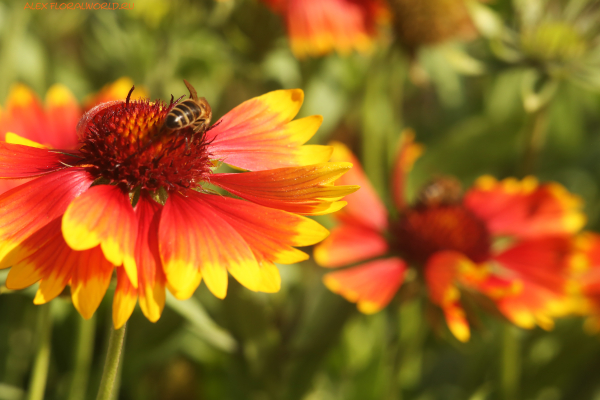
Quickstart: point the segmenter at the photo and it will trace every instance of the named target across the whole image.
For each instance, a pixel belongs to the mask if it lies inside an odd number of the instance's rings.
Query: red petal
[[[484,176],[477,181],[475,186],[465,196],[465,205],[481,218],[485,220],[491,232],[500,235],[512,235],[523,238],[576,233],[585,225],[585,217],[581,210],[582,204],[579,198],[571,194],[559,184],[553,183],[538,185],[537,180],[531,176],[519,181],[513,178],[506,179],[500,182],[489,176]]]
[[[65,168],[76,163],[79,159],[71,155],[50,150],[2,142],[0,142],[0,177],[16,179],[23,178],[30,178],[42,175]]]
[[[325,163],[302,167],[283,168],[265,171],[225,174],[213,174],[210,182],[236,195],[253,202],[266,206],[300,214],[319,215],[339,210],[346,203],[338,201],[344,196],[357,190],[359,186],[333,186],[332,183],[351,168],[350,163]]]
[[[159,319],[165,304],[165,290],[166,278],[164,274],[159,252],[158,243],[158,234],[160,217],[162,206],[151,199],[147,195],[142,194],[135,208],[135,212],[139,222],[138,232],[135,251],[136,262],[138,270],[138,286],[140,306],[144,314],[150,321],[154,322]]]
[[[292,121],[300,109],[304,96],[300,89],[274,91],[247,101],[238,106],[224,116],[206,133],[207,141],[211,144],[209,150],[214,157],[240,169],[258,171],[285,167],[307,165],[326,162],[331,155],[331,150],[328,146],[302,145],[314,135],[322,122],[322,116],[312,116]]]
[[[375,33],[375,23],[377,18],[384,6],[381,2],[371,0],[363,1],[341,0],[288,0],[285,16],[292,50],[297,57],[312,56],[319,56],[336,50],[342,53],[348,53],[354,50],[365,51],[370,48],[372,37]]]
[[[100,304],[110,283],[114,267],[110,262],[106,260],[100,248],[97,247],[90,250],[84,251],[71,251],[73,265],[71,283],[71,293],[74,306],[85,319],[90,319]]]
[[[38,178],[13,189],[0,196],[0,260],[20,243],[32,234],[54,219],[60,217],[75,198],[87,190],[92,183],[92,178],[84,169],[76,168],[68,168]]]
[[[399,258],[389,258],[374,261],[344,270],[326,274],[323,279],[326,286],[333,292],[341,295],[349,301],[358,303],[358,307],[361,312],[368,313],[374,313],[382,309],[390,302],[402,283],[407,267],[405,262]]]
[[[524,279],[558,293],[564,292],[574,244],[572,238],[556,237],[550,237],[534,240],[527,240],[513,245],[493,258],[505,267],[515,272],[519,278]]]
[[[414,163],[423,152],[423,146],[414,142],[415,133],[411,130],[407,130],[403,132],[400,141],[400,145],[393,174],[392,183],[392,192],[395,204],[398,209],[401,210],[406,208],[406,195],[405,190],[408,173],[411,171]]]
[[[338,142],[332,142],[334,149],[331,161],[338,163],[341,162],[349,162],[353,165],[351,169],[337,180],[336,185],[358,185],[361,189],[345,197],[348,204],[341,212],[336,213],[336,217],[354,224],[358,223],[373,230],[382,232],[387,228],[388,220],[388,212],[365,174],[359,161],[346,146]]]
[[[137,270],[134,255],[137,232],[137,220],[130,202],[129,196],[116,186],[106,185],[98,185],[91,188],[71,203],[63,216],[62,227],[64,238],[71,248],[78,251],[90,249],[100,245],[107,260],[117,266],[124,265],[133,285],[137,287]]]
[[[441,251],[430,257],[425,268],[425,278],[429,291],[429,296],[432,302],[441,307],[444,312],[448,326],[450,330],[456,338],[463,342],[469,341],[470,335],[470,329],[467,321],[465,317],[465,313],[460,303],[460,293],[455,283],[461,278],[461,274],[466,269],[471,269],[476,265],[462,254],[454,251]]]
[[[328,231],[316,222],[307,218],[278,210],[272,209],[241,200],[219,196],[201,194],[202,199],[213,207],[218,214],[242,236],[257,258],[285,264],[289,264],[301,261],[309,257],[305,254],[292,246],[307,246],[312,245],[322,240],[328,235]]]
[[[177,291],[185,291],[195,279],[199,268],[209,289],[219,298],[224,298],[227,290],[227,271],[229,270],[242,283],[254,291],[259,286],[260,272],[256,259],[243,238],[206,203],[201,194],[190,190],[185,197],[178,193],[171,193],[161,213],[159,232],[159,250],[168,281]]]
[[[315,248],[314,253],[315,261],[320,265],[326,267],[338,267],[362,261],[383,255],[388,251],[388,244],[384,237],[378,232],[364,227],[360,225],[356,226],[347,224],[343,224],[332,230],[331,235]]]
[[[131,283],[124,268],[117,268],[117,284],[114,295],[113,304],[113,324],[116,330],[122,327],[127,322],[134,310],[138,295],[138,291]]]

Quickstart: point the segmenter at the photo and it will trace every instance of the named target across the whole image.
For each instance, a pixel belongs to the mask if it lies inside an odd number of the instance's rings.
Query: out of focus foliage
[[[123,75],[146,87],[152,98],[167,99],[187,94],[181,79],[188,79],[211,103],[215,120],[240,102],[274,89],[301,87],[307,96],[300,115],[322,114],[325,121],[313,141],[341,140],[354,148],[381,197],[387,199],[389,170],[401,130],[410,126],[428,149],[412,174],[411,193],[432,176],[455,174],[466,186],[483,173],[501,178],[535,172],[542,180],[556,180],[585,199],[589,230],[600,230],[600,6],[586,0],[502,0],[466,3],[472,20],[470,40],[418,41],[419,31],[409,32],[410,44],[395,37],[411,27],[384,27],[371,53],[297,60],[290,51],[281,19],[258,0],[191,1],[146,0],[136,2],[133,11],[29,10],[21,0],[1,0],[0,9],[0,99],[5,99],[12,83],[24,82],[42,95],[52,83],[64,83],[81,99]],[[227,299],[218,301],[203,286],[189,302],[169,302],[161,319],[153,325],[136,310],[128,326],[119,400],[248,399],[360,400],[365,399],[451,400],[471,399],[600,400],[600,336],[585,332],[582,318],[560,319],[553,331],[521,331],[498,318],[482,316],[469,343],[461,345],[449,334],[438,315],[405,288],[391,308],[372,316],[360,315],[351,304],[328,292],[320,281],[324,270],[311,262],[280,267],[283,282],[280,294],[254,294],[231,281]],[[53,301],[54,332],[46,399],[93,399],[99,383],[112,303],[108,296],[93,321],[83,322],[66,298]],[[36,343],[35,328],[36,312],[31,291],[0,294],[0,400],[24,399]],[[77,339],[86,330],[95,334],[88,392],[77,387]],[[421,0],[395,0],[398,12]],[[448,30],[432,22],[426,29]]]

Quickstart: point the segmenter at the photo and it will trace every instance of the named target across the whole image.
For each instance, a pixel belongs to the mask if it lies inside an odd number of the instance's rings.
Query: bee
[[[189,98],[178,104],[170,110],[166,117],[161,130],[174,131],[188,127],[192,127],[194,134],[203,134],[209,127],[212,116],[212,111],[210,105],[204,97],[198,98],[196,90],[189,82],[184,79],[184,82],[190,93]]]
[[[421,189],[417,197],[417,204],[423,206],[432,207],[446,205],[452,205],[460,203],[462,196],[462,191],[460,182],[454,178],[446,177],[440,177],[432,180]]]

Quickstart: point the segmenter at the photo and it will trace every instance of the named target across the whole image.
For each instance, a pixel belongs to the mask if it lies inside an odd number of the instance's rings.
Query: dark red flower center
[[[162,187],[169,191],[195,187],[207,179],[211,172],[212,165],[204,134],[195,134],[190,126],[174,131],[162,128],[166,116],[176,103],[167,105],[159,101],[152,103],[145,101],[136,101],[120,102],[109,105],[101,105],[89,111],[82,119],[78,128],[81,145],[80,152],[83,158],[80,164],[86,166],[95,177],[126,186],[131,191],[140,188],[145,190],[154,191]]]
[[[405,212],[398,221],[392,224],[393,246],[406,258],[410,261],[421,264],[425,264],[429,257],[438,251],[451,250],[460,252],[475,262],[482,262],[489,258],[490,245],[491,241],[489,232],[484,222],[476,216],[462,204],[462,193],[459,182],[451,178],[439,178],[424,187],[419,195],[417,204]]]
[[[394,236],[395,247],[410,261],[422,264],[426,263],[427,259],[436,252],[444,250],[453,250],[461,252],[475,262],[482,262],[489,258],[490,236],[485,224],[472,213],[462,205],[443,205],[430,207],[426,206],[418,207],[408,210],[392,228]]]

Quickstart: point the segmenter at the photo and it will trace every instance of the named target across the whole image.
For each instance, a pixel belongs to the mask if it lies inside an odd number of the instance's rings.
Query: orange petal
[[[135,251],[136,262],[138,269],[138,286],[140,306],[144,314],[150,321],[154,322],[159,319],[165,304],[165,288],[166,278],[164,274],[158,247],[158,233],[160,217],[160,213],[162,206],[151,199],[146,194],[142,194],[135,208],[135,212],[139,222],[138,232]]]
[[[343,224],[332,230],[331,235],[314,249],[314,257],[316,262],[320,265],[326,267],[338,267],[362,261],[380,256],[386,253],[388,249],[388,245],[385,239],[380,233],[364,227],[360,225],[356,226],[348,224]]]
[[[124,268],[117,268],[117,284],[114,295],[113,304],[113,324],[115,329],[119,329],[127,322],[134,310],[137,299],[137,293],[138,291],[131,283]]]
[[[382,232],[387,228],[388,220],[388,212],[364,172],[358,160],[346,146],[338,142],[332,142],[334,150],[331,161],[338,163],[341,162],[350,162],[353,166],[349,171],[338,179],[336,185],[358,185],[361,189],[349,195],[345,199],[348,203],[346,207],[335,215],[344,221],[349,220],[354,224],[359,223],[374,230]]]
[[[64,213],[70,203],[90,186],[92,182],[90,175],[85,170],[78,168],[70,168],[37,178],[0,195],[0,260],[24,240],[38,230]]]
[[[546,237],[546,238],[527,240],[515,244],[498,254],[494,256],[494,259],[505,267],[516,273],[519,278],[527,280],[557,293],[564,293],[571,262],[571,253],[574,249],[574,243],[572,238],[562,237]]]
[[[100,304],[110,283],[114,267],[111,263],[106,260],[99,246],[86,251],[72,251],[73,262],[71,284],[71,293],[73,304],[84,319],[90,319]]]
[[[209,150],[214,157],[240,169],[258,171],[285,167],[309,165],[328,161],[331,154],[331,147],[312,145],[303,146],[316,132],[322,121],[321,116],[312,116],[293,121],[303,102],[304,94],[300,89],[274,91],[247,101],[238,106],[224,116],[206,133],[207,141],[210,145]]]
[[[66,241],[71,248],[78,251],[90,249],[100,245],[105,256],[111,263],[118,266],[123,265],[133,285],[137,288],[137,271],[134,253],[137,230],[137,220],[129,200],[129,196],[116,186],[106,185],[98,185],[91,188],[71,203],[64,214],[62,222],[62,230]]]
[[[523,238],[574,233],[580,230],[585,223],[585,215],[581,212],[582,202],[578,197],[570,193],[562,186],[556,183],[550,183],[539,185],[536,179],[532,177],[528,177],[520,181],[513,178],[498,181],[488,175],[478,179],[474,187],[468,191],[465,197],[465,205],[481,218],[486,221],[489,229],[494,233],[500,235],[512,235]]]
[[[171,193],[161,213],[159,233],[159,248],[163,265],[168,282],[177,291],[188,290],[190,282],[196,280],[198,268],[210,291],[219,298],[224,298],[227,290],[227,270],[245,286],[252,290],[257,290],[260,282],[260,271],[253,253],[239,233],[220,217],[198,192],[188,191],[186,197],[178,193]]]
[[[320,56],[335,50],[343,54],[347,54],[353,50],[366,51],[371,47],[372,38],[375,34],[376,21],[383,6],[382,2],[370,0],[363,1],[339,0],[289,0],[284,11],[291,47],[295,55],[300,58],[307,56]]]
[[[344,270],[330,273],[325,275],[323,279],[326,286],[333,292],[342,296],[351,302],[356,302],[360,311],[369,314],[374,313],[384,308],[391,300],[399,288],[403,281],[407,267],[405,262],[399,258],[388,258],[374,261]]]
[[[467,321],[465,317],[465,313],[460,303],[460,293],[455,284],[461,279],[461,274],[474,269],[475,265],[466,257],[460,253],[453,251],[442,251],[431,256],[427,262],[425,269],[425,278],[429,291],[429,296],[432,302],[441,307],[444,312],[449,329],[457,339],[464,342],[468,341],[470,337],[470,329]]]
[[[221,187],[238,196],[261,205],[300,214],[313,215],[320,215],[337,211],[347,203],[339,201],[344,196],[357,190],[359,186],[333,186],[332,183],[350,169],[352,165],[348,163],[323,163],[304,167],[283,168],[265,171],[225,174],[215,174],[211,176],[211,183]]]
[[[0,137],[8,132],[13,132],[28,139],[41,143],[43,143],[48,125],[46,117],[39,97],[28,87],[21,84],[17,84],[12,87],[8,96],[6,107],[0,114]]]
[[[257,259],[286,264],[295,263],[309,258],[306,254],[294,248],[294,246],[307,246],[312,245],[322,240],[330,233],[316,222],[308,218],[254,204],[247,201],[220,196],[200,194],[204,201],[212,206],[215,211],[233,228],[240,234],[252,250]]]
[[[52,150],[2,142],[0,142],[0,177],[13,179],[30,178],[42,175],[65,168],[75,163],[78,159],[68,154],[62,153],[58,153]]]
[[[392,192],[395,204],[398,209],[401,210],[406,208],[406,197],[405,188],[408,174],[412,169],[414,162],[419,158],[423,151],[423,146],[414,142],[415,133],[409,128],[402,133],[400,140],[400,144],[393,173],[392,184]]]
[[[83,113],[74,96],[68,88],[63,85],[57,84],[51,86],[46,95],[46,104],[48,127],[46,134],[41,143],[48,143],[52,148],[63,149],[76,149],[78,142],[78,138],[76,132],[76,126]]]

